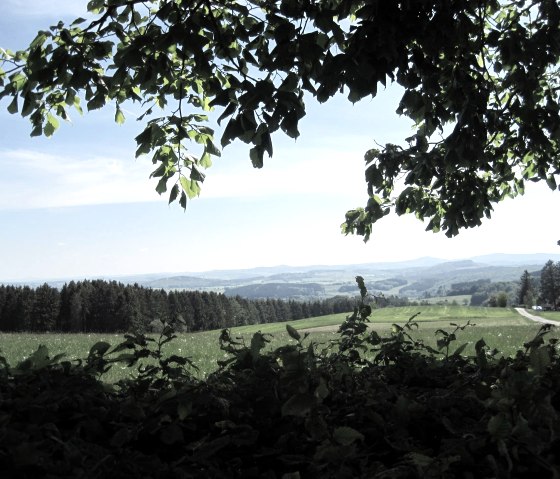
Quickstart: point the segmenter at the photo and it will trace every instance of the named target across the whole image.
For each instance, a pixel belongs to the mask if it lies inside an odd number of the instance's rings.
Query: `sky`
[[[450,239],[441,233],[425,232],[425,224],[410,215],[386,217],[375,225],[371,240],[365,244],[361,237],[344,236],[339,229],[347,210],[367,204],[363,154],[378,143],[400,143],[412,133],[410,121],[395,114],[400,96],[398,88],[389,87],[376,98],[352,105],[342,95],[323,105],[308,103],[306,116],[300,123],[301,136],[295,141],[277,133],[273,138],[274,154],[259,171],[251,166],[247,144],[236,143],[227,147],[209,170],[199,198],[190,201],[185,211],[155,192],[156,181],[148,177],[153,169],[149,156],[135,159],[135,136],[143,130],[130,111],[124,125],[115,125],[112,107],[80,116],[76,113],[50,138],[31,138],[29,120],[7,113],[7,100],[0,101],[0,282],[66,278],[78,279],[151,273],[182,273],[282,265],[335,265],[407,260],[427,256],[452,260],[494,253],[559,253],[560,228],[557,217],[560,206],[560,195],[542,184],[528,185],[525,196],[496,205],[491,219]],[[61,19],[70,20],[85,14],[86,0],[1,0],[0,5],[0,47],[14,50],[26,47],[39,29],[44,29]]]

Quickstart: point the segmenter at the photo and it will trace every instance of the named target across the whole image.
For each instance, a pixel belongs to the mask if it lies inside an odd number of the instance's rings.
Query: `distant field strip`
[[[440,296],[436,297],[422,298],[421,301],[431,304],[455,303],[461,305],[468,305],[471,299],[471,295],[455,295],[453,296]]]
[[[442,323],[437,327],[448,326],[450,322],[464,324],[469,320],[473,323],[488,326],[519,325],[527,325],[532,323],[519,314],[512,308],[491,308],[454,305],[423,305],[421,306],[391,307],[374,310],[370,319],[372,328],[379,328],[383,329],[390,328],[393,323],[403,323],[416,314],[414,321],[420,323]],[[289,323],[298,329],[312,330],[312,328],[320,328],[324,330],[329,326],[333,327],[341,324],[347,314],[339,314],[309,319],[304,322],[296,321]],[[283,323],[276,323],[275,327],[279,327]]]
[[[415,314],[419,313],[415,318],[416,322],[439,321],[450,321],[454,322],[472,320],[497,320],[501,321],[505,320],[512,321],[520,320],[520,324],[526,324],[526,322],[513,308],[497,308],[475,307],[456,305],[433,305],[409,306],[394,308],[386,308],[374,310],[371,318],[372,323],[385,322],[402,322],[406,321]]]

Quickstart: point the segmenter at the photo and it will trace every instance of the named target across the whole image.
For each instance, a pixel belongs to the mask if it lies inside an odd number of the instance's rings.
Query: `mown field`
[[[476,326],[458,332],[456,344],[451,350],[465,343],[469,345],[463,354],[473,354],[475,342],[482,338],[491,348],[495,348],[505,355],[512,355],[539,331],[539,325],[520,316],[514,309],[471,307],[452,304],[387,308],[373,311],[370,325],[382,336],[390,334],[394,323],[403,324],[412,316],[419,313],[415,318],[419,328],[410,333],[413,337],[435,347],[437,338],[436,333],[438,329],[453,331],[452,323],[463,325],[469,321]],[[124,338],[120,334],[64,334],[0,333],[0,354],[6,358],[10,364],[14,365],[35,351],[39,345],[47,345],[51,356],[64,352],[71,359],[86,357],[90,347],[98,341],[105,341],[115,346]],[[205,377],[217,368],[216,360],[223,359],[228,355],[219,349],[219,330],[197,333],[182,333],[166,347],[165,352],[189,357],[198,368],[195,374],[200,377]],[[290,326],[308,333],[307,341],[312,341],[321,345],[320,349],[327,347],[337,336],[336,330],[347,315],[337,314],[289,322]],[[233,335],[248,343],[253,333],[260,331],[269,335],[271,348],[295,341],[286,334],[285,323],[273,323],[240,327],[232,329]],[[134,369],[116,364],[104,378],[110,383],[134,374]],[[539,316],[560,320],[560,312],[541,312]],[[560,338],[560,329],[554,329],[550,336]]]
[[[455,295],[453,296],[438,296],[427,298],[422,298],[421,301],[431,304],[440,304],[455,303],[461,305],[470,305],[471,295]]]
[[[535,311],[531,310],[530,313],[543,318],[560,322],[560,311]]]

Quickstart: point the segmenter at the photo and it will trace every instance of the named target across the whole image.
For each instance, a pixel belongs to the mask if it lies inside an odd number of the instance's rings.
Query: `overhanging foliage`
[[[216,109],[219,123],[226,124],[220,140],[223,147],[238,139],[251,145],[250,157],[254,167],[262,167],[264,154],[273,155],[271,135],[279,130],[296,139],[299,121],[305,114],[305,93],[324,103],[341,91],[353,102],[376,95],[379,87],[394,82],[406,89],[396,111],[415,121],[415,131],[405,142],[365,152],[368,205],[348,212],[342,230],[369,238],[373,223],[394,209],[399,214],[410,213],[429,220],[428,229],[445,231],[451,237],[461,228],[479,225],[483,216],[490,216],[493,203],[523,192],[525,180],[544,181],[555,190],[560,169],[559,151],[560,125],[558,60],[560,55],[560,10],[555,0],[471,0],[365,1],[361,0],[297,1],[248,0],[232,2],[221,0],[90,0],[88,7],[91,17],[41,31],[24,52],[0,51],[0,96],[9,98],[8,111],[30,117],[33,135],[52,135],[71,108],[93,110],[113,105],[117,124],[125,120],[122,107],[128,100],[141,103],[144,128],[136,138],[138,155],[152,153],[158,193],[169,192],[169,202],[177,200],[183,206],[199,193],[205,170],[220,152],[209,124],[209,112]]]

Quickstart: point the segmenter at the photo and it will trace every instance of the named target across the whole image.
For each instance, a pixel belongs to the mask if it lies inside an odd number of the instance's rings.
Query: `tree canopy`
[[[523,193],[525,181],[544,181],[555,190],[560,169],[560,111],[559,104],[560,8],[555,0],[391,0],[90,0],[87,15],[66,26],[63,22],[39,32],[26,50],[15,52],[0,49],[0,98],[7,97],[7,110],[30,118],[33,136],[52,135],[71,110],[115,108],[115,122],[124,122],[123,104],[130,101],[141,104],[143,127],[137,137],[137,155],[152,154],[158,191],[185,207],[188,199],[199,195],[205,169],[220,152],[212,127],[214,119],[224,127],[219,142],[222,148],[238,139],[250,145],[250,159],[257,169],[263,166],[264,156],[273,154],[272,134],[280,130],[294,139],[299,135],[298,123],[305,114],[305,101],[312,96],[324,103],[341,91],[352,102],[375,96],[379,88],[395,82],[405,90],[395,111],[414,120],[414,132],[399,145],[388,144],[365,151],[366,206],[348,211],[342,231],[370,237],[373,223],[390,212],[415,214],[419,219],[430,219],[426,229],[457,235],[460,228],[478,226],[484,216],[490,216],[494,202]]]

